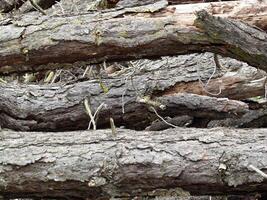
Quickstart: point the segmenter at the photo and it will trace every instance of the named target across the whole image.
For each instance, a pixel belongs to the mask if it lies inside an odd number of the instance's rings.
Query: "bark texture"
[[[149,198],[157,197],[171,199],[190,195],[219,195],[223,194],[240,195],[251,193],[267,193],[267,180],[249,168],[250,164],[266,172],[267,160],[267,129],[234,129],[218,128],[208,129],[178,128],[155,132],[129,130],[122,128],[110,129],[110,117],[114,119],[116,125],[136,129],[159,130],[166,127],[166,123],[155,121],[160,115],[170,122],[183,127],[195,123],[195,119],[206,118],[201,123],[208,124],[209,120],[241,117],[242,122],[238,119],[225,121],[229,126],[248,127],[256,120],[260,123],[265,120],[266,108],[255,111],[250,110],[247,104],[238,100],[264,94],[266,79],[267,61],[267,34],[256,26],[267,31],[266,12],[267,4],[262,2],[256,5],[254,1],[171,6],[167,6],[168,1],[142,1],[133,1],[128,5],[126,0],[120,2],[116,8],[108,10],[88,11],[88,7],[74,7],[69,10],[64,10],[63,4],[71,1],[63,1],[46,10],[48,16],[42,16],[36,12],[30,12],[19,17],[15,15],[0,21],[0,73],[5,73],[42,70],[53,66],[57,68],[63,67],[67,63],[98,63],[104,61],[126,60],[147,57],[152,58],[164,56],[207,51],[239,59],[263,70],[258,70],[243,63],[227,58],[219,58],[225,69],[218,67],[211,54],[199,54],[179,56],[175,58],[163,57],[156,61],[144,60],[131,62],[132,67],[124,68],[113,73],[100,73],[99,78],[83,82],[46,85],[17,85],[0,83],[0,198],[55,198],[91,200]],[[86,129],[90,120],[84,106],[85,99],[89,101],[89,105],[93,114],[104,103],[96,117],[98,128],[109,128],[105,130],[66,132],[53,132],[60,131]],[[24,131],[50,131],[48,132],[16,132],[6,128]],[[169,0],[175,4],[181,0]],[[221,122],[213,121],[208,126],[215,124]],[[236,21],[242,19],[245,23]]]
[[[258,174],[248,168],[249,163],[266,172],[267,160],[267,144],[266,129],[241,130],[235,129],[185,129],[179,128],[158,132],[138,132],[131,130],[117,129],[117,136],[112,135],[111,130],[100,130],[96,131],[51,133],[52,132],[22,132],[0,131],[0,194],[9,197],[62,197],[89,199],[107,199],[111,197],[158,196],[176,196],[188,194],[185,190],[193,194],[239,194],[251,192],[263,192],[267,190],[267,182]]]
[[[87,128],[89,120],[84,107],[84,99],[88,98],[93,114],[102,102],[106,105],[99,112],[98,127],[109,127],[109,118],[111,117],[115,120],[115,124],[119,126],[125,126],[136,129],[143,129],[150,125],[157,117],[154,112],[148,108],[153,105],[160,115],[164,117],[173,117],[186,114],[196,117],[204,117],[208,119],[222,119],[226,117],[236,117],[240,116],[248,111],[248,107],[245,103],[225,98],[241,99],[264,94],[265,73],[238,61],[227,58],[220,59],[221,64],[230,70],[226,73],[220,70],[214,74],[214,69],[215,65],[212,54],[198,54],[186,55],[173,58],[165,57],[160,60],[153,61],[147,60],[132,62],[133,67],[125,68],[126,71],[119,76],[120,71],[107,75],[103,75],[101,79],[101,84],[99,79],[65,85],[60,84],[48,85],[26,85],[0,84],[0,126],[18,130],[48,130],[52,131],[61,130],[74,130]],[[199,83],[199,78],[206,82],[212,74],[215,79],[206,86]],[[221,90],[218,98],[198,95],[210,95],[211,92],[216,93]],[[143,99],[149,96],[154,102],[141,103],[139,99]],[[160,103],[166,107],[164,110],[159,109]],[[104,85],[107,91],[102,90]],[[196,87],[192,91],[192,85]]]
[[[217,120],[211,121],[208,125],[208,127],[216,127],[220,126],[227,127],[246,128],[258,128],[263,127],[261,128],[267,127],[267,114],[266,105],[265,108],[263,108],[256,110],[251,110],[238,119],[233,119]]]
[[[189,15],[176,13],[176,8],[179,12],[179,6],[173,7],[167,7],[167,1],[160,1],[153,4],[145,5],[145,6],[98,12],[99,11],[77,15],[57,15],[41,16],[35,12],[24,15],[18,19],[6,19],[1,22],[0,31],[0,71],[5,72],[33,70],[39,65],[46,65],[49,63],[70,63],[83,60],[94,62],[100,62],[104,60],[110,60],[133,59],[144,57],[157,57],[165,55],[174,55],[195,52],[209,51],[236,58],[255,66],[266,70],[267,63],[266,58],[267,52],[266,48],[267,38],[266,33],[241,22],[211,16],[206,13],[199,14],[197,23],[194,23],[196,17],[190,10]],[[219,11],[214,8],[223,6],[223,3],[218,3],[210,4],[211,8],[211,14],[218,14],[218,16],[226,17],[241,18],[245,15],[244,21],[251,22],[255,25],[256,20],[261,28],[265,27],[266,4],[257,4],[257,10],[253,9],[255,4],[246,4],[246,2],[237,3],[233,1],[233,5],[227,10],[226,14],[219,14],[225,11],[221,8]],[[243,14],[241,7],[243,7],[247,10],[250,5],[250,11],[255,11],[255,16],[248,17],[247,14]],[[237,12],[239,5],[241,10]]]

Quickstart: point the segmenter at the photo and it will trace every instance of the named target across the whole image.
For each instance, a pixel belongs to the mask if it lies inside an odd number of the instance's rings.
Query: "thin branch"
[[[125,106],[124,97],[126,93],[127,89],[127,87],[123,92],[121,100],[122,104],[122,113],[125,114]]]
[[[0,78],[0,83],[8,84],[7,83],[7,81],[3,80],[5,79]]]
[[[264,178],[267,179],[267,174],[262,171],[256,167],[252,165],[247,166],[256,172]]]
[[[87,66],[82,76],[84,78],[87,73],[89,69],[89,66]]]
[[[199,64],[197,64],[197,69],[198,79],[200,84],[202,88],[206,93],[211,95],[216,96],[220,95],[222,90],[221,85],[219,87],[219,92],[217,93],[212,93],[207,90],[207,88],[209,84],[210,81],[216,72],[216,70],[218,66],[217,65],[217,61],[219,60],[215,61],[215,57],[214,56],[214,61],[215,63],[213,72],[209,78],[206,84],[204,84],[204,83],[201,79],[199,71]]]
[[[218,54],[214,53],[214,61],[217,68],[220,69],[224,70],[229,71],[227,68],[222,65],[221,64],[218,57]]]
[[[178,128],[178,126],[176,126],[168,122],[162,117],[158,114],[155,108],[151,106],[150,108],[152,109],[157,116],[159,118],[165,123],[170,126],[174,128]]]
[[[44,80],[44,83],[48,83],[47,84],[51,82],[52,79],[53,81],[53,78],[55,75],[54,71],[50,71],[47,75]]]
[[[266,85],[267,80],[267,76],[265,76],[264,88],[264,92],[265,100],[267,100],[267,83]]]
[[[46,12],[34,1],[36,0],[29,0],[33,8],[40,12],[44,15],[46,15]]]
[[[65,13],[64,9],[61,2],[58,1],[57,4],[57,6],[58,4],[61,9],[62,14],[64,15]]]
[[[96,124],[96,120],[95,120],[97,115],[101,109],[105,106],[107,105],[105,103],[101,103],[96,110],[93,116],[94,121]],[[91,126],[91,123],[93,123],[93,121],[90,121],[88,127],[89,130]]]
[[[53,78],[50,83],[53,84],[51,83],[55,83],[56,80],[60,75],[62,71],[62,69],[58,70],[57,70]]]
[[[112,132],[112,136],[116,136],[117,134],[116,128],[113,118],[110,118],[110,123]]]
[[[92,112],[89,105],[89,104],[87,97],[84,101],[84,105],[88,115],[89,115],[90,119],[89,125],[88,128],[89,131],[91,123],[93,124],[93,130],[96,130],[96,124],[94,118],[92,114]]]

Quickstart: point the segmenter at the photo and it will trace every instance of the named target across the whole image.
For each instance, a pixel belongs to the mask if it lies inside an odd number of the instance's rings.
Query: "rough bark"
[[[187,82],[183,81],[176,82],[175,84],[168,88],[163,91],[158,92],[156,96],[166,95],[170,95],[178,93],[183,93],[183,92],[201,95],[210,96],[223,97],[227,97],[230,99],[242,100],[250,97],[263,96],[265,93],[266,73],[255,68],[246,66],[240,67],[239,68],[236,64],[234,68],[231,69],[226,67],[226,69],[215,68],[214,70],[221,70],[225,73],[221,76],[217,75],[208,81],[202,83],[198,80],[192,80]],[[225,59],[223,63],[221,66],[225,66]],[[216,67],[216,65],[213,66]]]
[[[267,127],[267,112],[266,108],[260,108],[262,109],[255,110],[251,110],[238,119],[234,119],[228,120],[230,119],[221,120],[217,120],[211,121],[208,125],[208,127],[219,127],[217,126],[226,127],[247,128],[258,128],[263,127],[261,128]]]
[[[174,55],[194,52],[209,51],[236,58],[247,62],[266,71],[267,62],[266,55],[266,33],[243,23],[223,18],[214,17],[207,15],[199,17],[198,22],[194,24],[196,17],[192,12],[193,8],[186,14],[177,13],[175,9],[179,10],[179,6],[166,7],[166,1],[161,1],[154,4],[141,7],[125,8],[114,10],[99,12],[94,12],[78,15],[56,16],[41,16],[35,12],[24,15],[18,19],[9,20],[7,19],[1,22],[0,31],[0,71],[5,72],[33,70],[39,65],[45,65],[49,63],[62,63],[86,60],[92,62],[99,62],[106,60],[134,59],[142,57],[157,57],[165,55]],[[237,18],[265,28],[266,22],[264,16],[266,13],[266,4],[260,3],[255,11],[255,3],[249,4],[245,2],[232,2],[224,3],[205,4],[213,14],[219,16]],[[248,16],[242,12],[242,7],[256,13],[255,16]],[[223,5],[231,5],[226,10],[224,14]],[[200,25],[205,23],[207,27]],[[198,5],[195,9],[199,9]]]
[[[80,93],[79,95],[79,97],[70,97],[67,102],[59,101],[46,96],[42,93],[43,97],[36,98],[35,93],[22,89],[20,94],[24,93],[27,99],[18,106],[13,106],[18,102],[13,98],[9,98],[9,102],[1,102],[2,113],[0,117],[2,126],[17,130],[35,130],[56,131],[69,130],[86,129],[90,120],[83,105],[83,101],[86,97],[84,93],[80,94],[82,88],[88,95],[89,90],[85,90],[85,85],[78,87],[73,87],[68,95]],[[218,119],[230,117],[236,117],[242,115],[248,111],[248,106],[243,102],[221,98],[209,97],[182,93],[175,95],[162,97],[157,99],[167,108],[163,110],[155,108],[161,116],[173,117],[179,115],[184,115],[189,112],[191,116],[204,117],[207,119]],[[158,118],[153,110],[149,109],[148,105],[137,102],[136,100],[125,97],[127,104],[124,105],[125,111],[123,115],[121,103],[114,102],[114,99],[105,99],[105,108],[102,108],[99,114],[97,125],[102,128],[110,126],[109,122],[111,117],[114,119],[116,124],[134,129],[141,130],[145,128],[153,121]],[[94,99],[90,106],[96,111],[101,102],[103,96],[100,93],[98,97],[92,94],[90,100]],[[46,91],[48,95],[53,95],[61,97],[59,94],[63,91],[59,89],[58,93]],[[19,96],[16,96],[17,99],[23,100]],[[29,103],[27,101],[34,102],[37,104]],[[42,87],[38,92],[44,90]],[[115,101],[122,100],[117,98]],[[13,93],[12,95],[17,95]]]
[[[102,78],[101,85],[99,79],[64,85],[60,83],[52,85],[26,85],[0,84],[0,126],[18,130],[74,130],[87,128],[89,119],[84,108],[84,103],[85,97],[89,99],[92,112],[94,113],[102,102],[106,104],[106,106],[99,111],[98,127],[108,127],[110,116],[114,119],[116,125],[137,129],[144,129],[158,118],[149,108],[152,104],[161,116],[166,117],[173,117],[186,114],[196,117],[204,117],[208,119],[221,119],[227,117],[237,117],[247,112],[249,107],[246,104],[239,101],[230,100],[226,98],[220,98],[196,95],[198,91],[205,95],[210,95],[204,92],[204,86],[200,87],[197,84],[200,78],[204,81],[210,78],[215,66],[212,54],[194,54],[190,55],[185,55],[173,58],[166,57],[161,60],[151,61],[147,60],[132,62],[134,67],[126,68],[126,71],[120,75],[114,76],[121,71],[118,71]],[[229,58],[220,59],[221,64],[225,66],[230,71],[225,74],[220,70],[212,76],[217,80],[222,79],[220,87],[211,80],[205,91],[216,92],[221,89],[220,97],[226,97],[239,99],[246,97],[246,98],[264,94],[265,73],[261,74],[258,70],[245,64]],[[149,95],[154,102],[150,103],[140,103],[139,99]],[[189,94],[192,84],[196,86],[196,94]],[[166,109],[162,110],[158,108],[159,104],[165,105]],[[178,85],[182,85],[181,91],[175,91],[178,87]],[[109,91],[104,91],[102,85],[104,85]],[[213,84],[214,91],[210,90]],[[188,84],[188,90],[184,86]]]
[[[42,132],[22,132],[0,131],[0,194],[9,197],[60,197],[98,199],[107,199],[111,197],[158,196],[174,196],[185,194],[187,190],[192,194],[239,194],[253,192],[265,192],[267,188],[267,182],[258,174],[248,168],[249,163],[266,172],[267,160],[267,144],[266,129],[241,130],[235,129],[185,129],[180,128],[157,132],[138,132],[131,130],[117,129],[117,136],[112,135],[111,130],[104,130],[80,132],[64,132],[60,133]]]

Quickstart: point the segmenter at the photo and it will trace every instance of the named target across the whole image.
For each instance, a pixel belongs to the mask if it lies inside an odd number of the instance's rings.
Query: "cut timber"
[[[0,21],[0,71],[5,73],[19,71],[35,70],[38,65],[46,65],[50,63],[71,63],[78,61],[100,62],[106,60],[134,59],[144,57],[159,57],[165,55],[173,55],[197,52],[209,51],[236,58],[267,71],[267,61],[267,33],[240,22],[211,16],[207,14],[201,16],[194,26],[195,16],[193,11],[205,8],[213,15],[238,19],[258,26],[264,29],[266,28],[266,3],[258,3],[255,10],[256,3],[241,2],[222,2],[206,4],[197,4],[187,13],[180,13],[179,5],[168,7],[164,0],[151,5],[99,12],[93,12],[79,15],[65,16],[39,16],[39,13],[33,12],[22,16],[18,19]],[[247,9],[252,16],[247,17]],[[207,27],[201,26],[205,22]]]
[[[19,130],[49,130],[53,131],[60,130],[74,130],[87,128],[88,124],[90,120],[86,113],[83,102],[85,98],[89,98],[91,109],[94,113],[103,101],[105,107],[101,109],[97,125],[100,127],[105,127],[109,126],[109,120],[111,116],[117,125],[124,125],[130,128],[139,129],[143,129],[150,124],[153,120],[157,119],[157,117],[147,104],[138,102],[133,90],[123,97],[126,104],[122,105],[122,93],[116,94],[121,89],[116,89],[118,82],[113,84],[108,95],[104,94],[99,87],[98,83],[83,82],[82,84],[77,84],[62,88],[60,86],[50,87],[35,86],[31,87],[20,86],[20,87],[8,86],[0,90],[6,94],[0,95],[0,109],[1,111],[0,122],[3,127]],[[202,96],[191,94],[181,93],[174,95],[160,97],[153,101],[157,104],[162,105],[167,108],[163,110],[156,108],[161,116],[167,116],[172,117],[189,113],[192,116],[203,117],[211,119],[220,119],[228,117],[236,117],[242,115],[248,111],[248,106],[243,102],[221,98]],[[124,108],[124,113],[121,112]]]
[[[142,98],[149,95],[158,105],[154,105],[155,108],[162,117],[173,117],[188,114],[195,117],[204,117],[208,119],[222,119],[228,117],[237,117],[247,112],[249,107],[244,103],[224,98],[209,97],[186,93],[192,90],[172,91],[172,88],[182,83],[190,85],[198,82],[199,77],[204,80],[208,80],[213,72],[215,66],[212,54],[206,54],[197,54],[185,55],[173,58],[165,57],[160,60],[153,61],[147,60],[132,62],[133,67],[126,68],[126,71],[120,75],[114,76],[121,71],[101,77],[101,84],[98,79],[67,85],[58,84],[48,85],[26,85],[0,84],[0,126],[18,130],[74,130],[87,128],[89,120],[84,107],[84,99],[88,99],[93,114],[102,103],[107,104],[100,111],[97,123],[98,127],[109,127],[109,117],[113,118],[117,126],[124,126],[140,130],[145,128],[158,118],[148,105],[137,101],[137,97]],[[221,76],[223,86],[220,97],[242,97],[246,98],[264,94],[265,73],[259,74],[260,71],[243,63],[228,58],[224,58],[219,61],[231,71],[223,75],[222,71],[215,73],[213,77],[218,80]],[[236,82],[225,84],[224,75],[230,80],[236,80]],[[166,106],[165,110],[158,109],[159,104]],[[214,89],[220,90],[219,86],[214,84]],[[107,88],[108,91],[103,91],[103,85]],[[240,69],[235,72],[234,69]],[[206,90],[211,89],[208,86]],[[203,87],[201,91],[204,94]]]
[[[253,192],[267,192],[267,181],[254,171],[247,167],[251,164],[266,173],[267,159],[267,129],[250,129],[244,130],[219,128],[215,129],[184,129],[180,128],[157,132],[151,132],[117,129],[117,136],[113,136],[110,129],[104,130],[81,132],[15,132],[1,130],[0,135],[0,195],[11,198],[22,197],[63,197],[73,199],[108,199],[112,197],[131,199],[136,196],[178,196],[189,192],[193,195],[200,194],[239,194]]]

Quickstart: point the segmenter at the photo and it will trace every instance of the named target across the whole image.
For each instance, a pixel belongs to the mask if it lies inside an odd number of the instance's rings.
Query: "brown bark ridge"
[[[109,118],[112,117],[118,126],[124,126],[140,130],[145,128],[158,118],[150,106],[154,107],[162,117],[173,117],[190,113],[189,114],[194,117],[204,117],[208,119],[222,119],[228,117],[238,117],[248,111],[248,106],[243,102],[229,99],[224,97],[240,99],[240,97],[251,97],[264,94],[265,73],[261,74],[259,70],[237,61],[233,59],[225,58],[220,59],[221,64],[230,70],[226,74],[220,70],[214,74],[214,63],[212,54],[207,53],[205,54],[193,54],[170,58],[171,57],[165,57],[160,60],[153,61],[147,60],[131,62],[134,67],[126,68],[124,73],[119,76],[120,71],[104,76],[101,80],[97,79],[71,84],[64,85],[60,84],[44,85],[28,85],[0,84],[0,126],[18,130],[48,130],[52,131],[86,129],[89,121],[84,105],[84,99],[88,99],[92,112],[95,113],[98,107],[103,103],[106,105],[99,111],[97,123],[98,127],[109,127]],[[206,83],[213,73],[215,80],[221,79],[220,85],[215,84],[212,80],[210,82],[215,86],[208,85],[204,91],[204,86],[198,87],[200,77]],[[199,96],[202,95],[211,95],[205,92],[217,92],[221,90],[219,97],[215,96]],[[198,86],[196,90],[192,91],[190,86],[194,84]],[[141,102],[150,97],[153,101]],[[177,87],[182,85],[180,91]],[[194,91],[196,94],[189,94]],[[188,84],[188,88],[183,87]],[[103,89],[103,84],[106,89]]]
[[[108,199],[112,197],[123,197],[130,198],[136,196],[178,196],[189,192],[193,195],[200,194],[239,194],[253,192],[265,192],[267,188],[267,183],[262,176],[247,167],[252,165],[266,172],[267,160],[267,144],[266,129],[243,130],[218,128],[214,129],[202,129],[178,128],[155,132],[139,132],[123,129],[117,129],[117,135],[112,135],[111,129],[92,131],[55,133],[51,132],[15,132],[3,129],[0,133],[0,194],[7,197],[63,197],[86,199]]]
[[[86,60],[92,62],[100,62],[104,60],[110,60],[133,59],[144,57],[157,57],[165,55],[174,55],[195,52],[209,51],[236,58],[244,61],[250,64],[266,70],[266,45],[266,33],[241,22],[234,21],[229,19],[212,16],[205,14],[198,14],[198,23],[194,23],[196,16],[190,11],[186,18],[186,14],[176,13],[176,8],[179,12],[179,5],[167,7],[167,1],[159,1],[154,4],[145,6],[98,12],[94,12],[77,15],[65,15],[61,16],[55,15],[41,16],[35,12],[23,15],[20,19],[7,20],[1,21],[0,32],[0,71],[5,72],[34,70],[39,65],[45,65],[49,63],[71,63],[77,61]],[[219,16],[237,18],[257,25],[264,29],[266,24],[266,4],[262,3],[257,4],[257,9],[255,9],[255,3],[249,4],[243,1],[239,3],[235,2],[205,4],[204,8],[211,8],[211,14]],[[256,15],[248,16],[242,12],[242,7]],[[227,8],[224,14],[220,14],[224,12],[223,8]],[[221,9],[214,9],[221,6]]]

